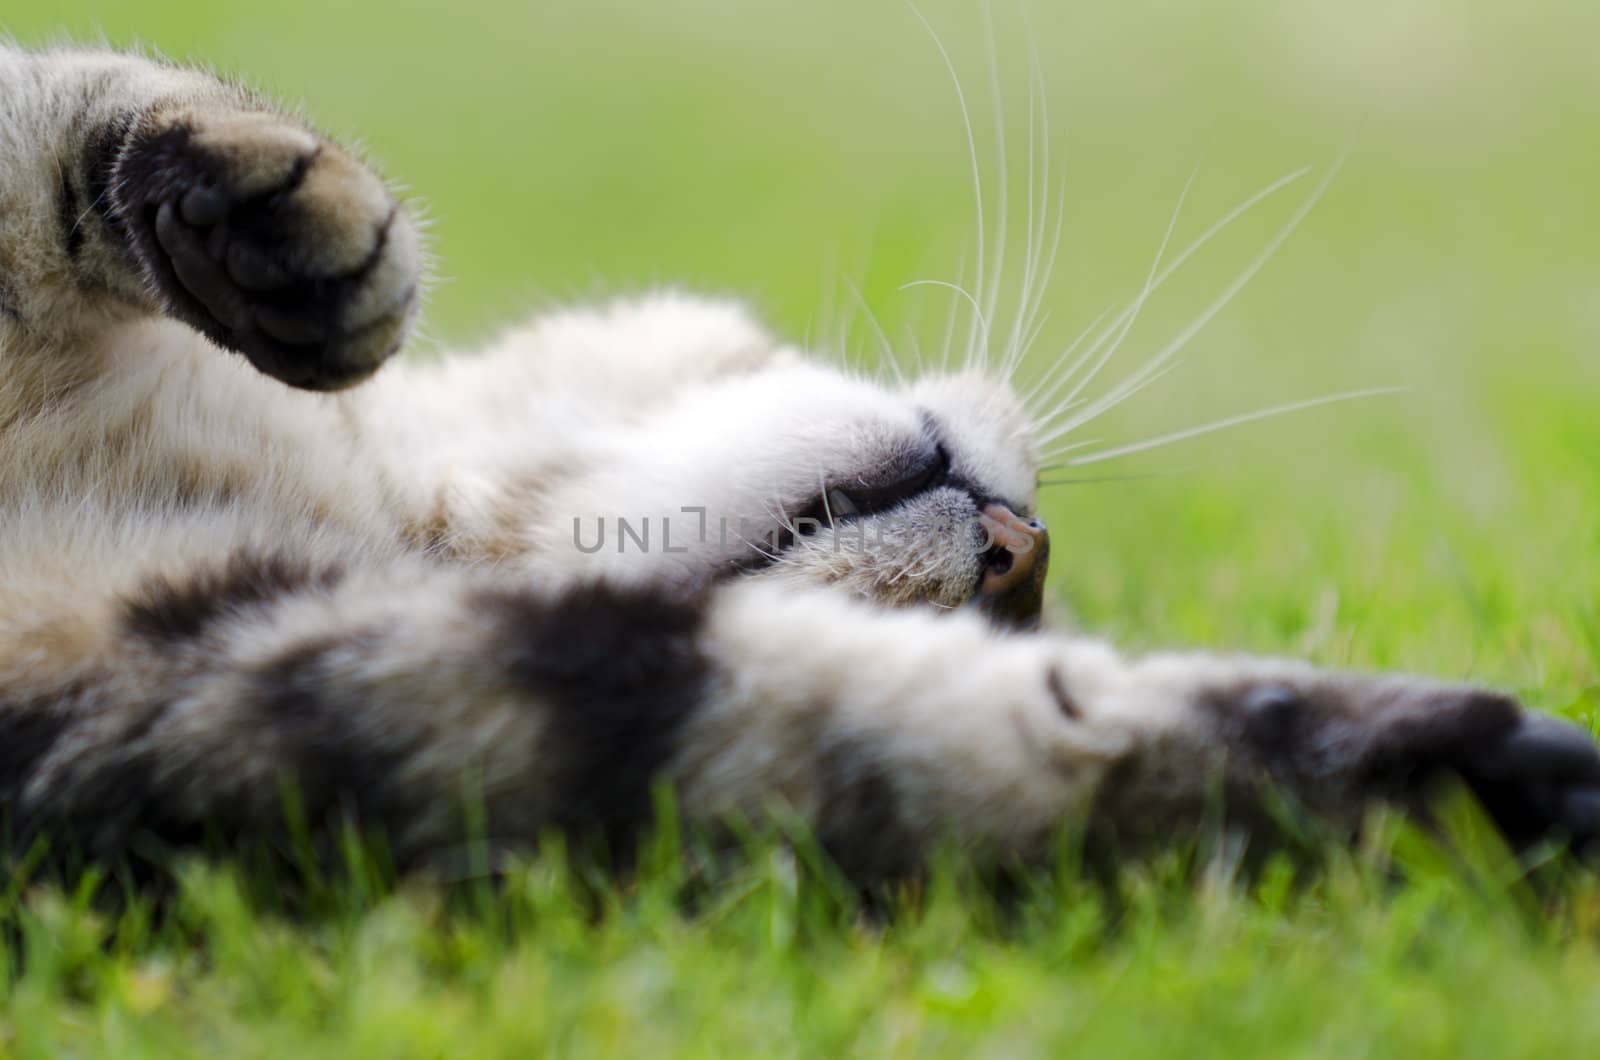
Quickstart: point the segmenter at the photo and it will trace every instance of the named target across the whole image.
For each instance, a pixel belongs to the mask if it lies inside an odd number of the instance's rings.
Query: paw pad
[[[202,117],[133,133],[117,165],[115,203],[135,253],[171,312],[220,345],[239,352],[263,372],[297,387],[324,390],[344,387],[365,378],[399,347],[416,304],[420,253],[414,229],[375,175],[337,148],[273,115]]]

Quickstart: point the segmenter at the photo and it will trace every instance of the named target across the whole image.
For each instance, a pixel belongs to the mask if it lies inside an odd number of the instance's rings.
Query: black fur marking
[[[496,591],[478,601],[502,622],[502,649],[512,676],[548,714],[549,763],[559,766],[552,790],[553,824],[583,839],[599,839],[613,858],[625,862],[633,853],[641,829],[652,820],[651,788],[677,752],[680,732],[706,695],[710,670],[696,642],[707,609],[704,594],[660,588],[626,588],[595,584],[570,589],[553,598],[524,591]]]
[[[818,788],[822,796],[817,825],[817,838],[823,849],[853,882],[868,884],[903,876],[914,870],[917,862],[917,851],[910,832],[903,825],[900,797],[890,773],[872,757],[869,749],[841,740],[832,740],[821,750],[818,760]]]
[[[321,567],[276,555],[244,554],[234,555],[222,569],[199,573],[182,582],[154,580],[127,602],[124,618],[128,630],[142,639],[166,645],[180,645],[199,639],[217,620],[248,611],[301,592],[327,590],[337,585],[344,575],[338,567]]]
[[[829,484],[848,495],[856,510],[853,514],[818,513],[842,521],[886,511],[933,488],[951,484],[951,457],[944,443],[922,438],[920,444],[911,446],[893,454],[874,468],[858,472],[849,480]]]
[[[47,843],[51,861],[59,866],[79,865],[85,859],[105,864],[127,855],[137,834],[156,835],[173,844],[190,845],[202,838],[200,824],[175,818],[174,780],[165,777],[153,753],[140,742],[166,710],[163,703],[128,709],[141,717],[114,749],[60,763],[47,790],[30,794],[27,790],[44,760],[60,741],[69,737],[75,716],[92,712],[95,681],[89,681],[20,702],[0,703],[0,818],[4,819],[3,856],[19,855],[42,837]]]
[[[1003,498],[991,493],[982,483],[962,470],[958,462],[950,458],[947,440],[948,433],[941,422],[933,414],[923,410],[920,415],[926,432],[936,443],[944,463],[941,473],[925,488],[944,487],[956,489],[968,494],[980,510],[989,503],[999,503],[1024,516],[1030,514],[1031,509],[1018,498]]]
[[[1216,727],[1219,743],[1233,756],[1234,773],[1253,772],[1293,788],[1312,787],[1329,770],[1320,753],[1330,739],[1351,726],[1351,712],[1334,690],[1292,688],[1284,684],[1243,681],[1210,688],[1199,695],[1195,706]],[[1340,740],[1332,739],[1332,746],[1340,746]]]
[[[1440,782],[1452,777],[1463,782],[1501,830],[1512,848],[1522,850],[1548,838],[1561,837],[1580,850],[1591,849],[1600,837],[1600,820],[1587,805],[1600,795],[1600,750],[1590,732],[1569,722],[1525,710],[1510,696],[1477,689],[1446,688],[1421,691],[1419,716],[1392,727],[1393,734],[1381,742],[1369,769],[1368,783],[1428,816],[1429,802]]]
[[[94,703],[96,682],[24,703],[0,702],[0,813],[6,852],[17,855],[42,835],[48,843],[52,861],[67,865],[160,861],[170,852],[199,848],[225,852],[283,848],[289,832],[286,798],[296,799],[318,849],[338,838],[340,825],[356,822],[398,832],[417,809],[414,797],[395,788],[404,751],[384,742],[384,732],[359,731],[350,721],[360,713],[339,699],[327,660],[334,651],[361,644],[362,634],[308,641],[264,665],[245,686],[240,701],[252,712],[238,719],[238,738],[250,742],[252,757],[268,758],[279,767],[280,786],[236,776],[199,762],[174,770],[183,753],[169,728],[179,688],[170,688],[144,704]],[[110,709],[132,719],[114,741],[63,764],[48,790],[26,803],[22,794],[38,763],[67,733],[74,710],[86,717]]]
[[[21,323],[23,319],[19,302],[14,294],[4,287],[0,285],[0,316],[11,320],[17,323]]]
[[[146,747],[133,747],[115,755],[106,754],[92,762],[80,762],[68,781],[44,793],[44,802],[28,807],[29,813],[19,818],[14,842],[24,845],[43,835],[57,859],[70,863],[83,858],[105,864],[127,857],[138,845],[151,838],[174,847],[198,846],[205,837],[205,821],[180,815],[175,780],[161,768],[159,756]],[[151,708],[152,716],[161,712]]]
[[[87,219],[84,214],[70,172],[64,172],[60,180],[57,195],[58,222],[61,229],[63,246],[69,259],[75,263],[80,256],[86,239],[84,225]]]
[[[1306,739],[1304,728],[1308,706],[1296,691],[1280,685],[1266,685],[1243,693],[1242,722],[1244,740],[1260,755],[1269,759],[1290,754]]]
[[[376,634],[358,630],[309,640],[262,667],[254,677],[249,702],[263,734],[279,756],[286,781],[292,784],[313,829],[322,835],[342,820],[354,820],[396,835],[417,811],[420,793],[407,793],[396,784],[405,757],[417,749],[397,744],[393,732],[375,732],[359,727],[356,719],[369,715],[365,704],[343,700],[334,657],[339,653],[364,654]]]
[[[1051,666],[1047,672],[1046,685],[1063,716],[1075,721],[1082,719],[1082,711],[1075,699],[1067,690],[1059,666]]]
[[[1294,690],[1276,683],[1219,689],[1201,697],[1200,706],[1212,716],[1224,744],[1238,759],[1229,770],[1230,807],[1260,802],[1240,768],[1283,786],[1282,791],[1305,807],[1347,814],[1364,801],[1387,801],[1430,821],[1440,785],[1461,782],[1477,799],[1514,849],[1523,850],[1547,838],[1560,837],[1582,850],[1600,837],[1600,747],[1583,728],[1525,710],[1511,696],[1469,687],[1350,679]]]
[[[58,696],[32,696],[16,698],[0,697],[0,817],[10,818],[35,767],[55,746],[70,724],[70,716],[62,707],[62,701],[72,698],[73,692],[69,690]]]
[[[125,251],[130,251],[127,229],[117,209],[117,202],[112,192],[119,157],[130,132],[138,119],[136,115],[129,112],[103,125],[86,139],[80,162],[89,210],[99,217],[113,235],[117,244]]]

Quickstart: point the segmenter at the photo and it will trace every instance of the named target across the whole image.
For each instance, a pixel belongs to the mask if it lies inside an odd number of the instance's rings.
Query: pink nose
[[[1038,623],[1043,606],[1043,587],[1048,565],[1049,539],[1044,523],[1036,517],[1021,517],[1002,504],[990,503],[979,513],[978,520],[991,546],[984,556],[985,565],[978,591],[979,607],[998,621],[1011,626],[1029,627]]]

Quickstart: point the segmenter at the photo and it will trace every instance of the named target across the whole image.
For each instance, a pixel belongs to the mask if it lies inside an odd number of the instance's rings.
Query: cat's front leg
[[[1277,840],[1286,804],[1314,814],[1322,834],[1350,835],[1366,810],[1381,802],[1424,811],[1436,780],[1465,780],[1516,847],[1555,835],[1587,845],[1600,833],[1600,753],[1587,733],[1481,689],[1408,678],[1357,676],[1268,660],[1178,654],[1127,661],[1099,642],[1064,637],[997,635],[962,615],[884,614],[826,594],[794,594],[750,584],[729,589],[710,617],[709,646],[720,681],[685,733],[676,773],[687,809],[699,816],[752,811],[775,796],[812,822],[823,843],[853,876],[873,878],[913,868],[940,841],[1023,861],[1045,855],[1063,828],[1144,844],[1175,841],[1218,814],[1264,841]]]
[[[152,840],[175,848],[214,836],[271,838],[282,834],[285,782],[296,786],[305,823],[326,839],[352,821],[384,833],[398,865],[421,865],[479,830],[499,843],[526,848],[551,828],[603,842],[624,859],[654,814],[654,785],[668,781],[688,822],[709,828],[775,811],[804,822],[850,876],[863,884],[917,872],[940,843],[953,842],[976,861],[1031,862],[1049,856],[1063,828],[1164,841],[1182,838],[1213,809],[1271,839],[1278,792],[1345,827],[1377,800],[1415,806],[1433,777],[1454,773],[1467,781],[1517,844],[1559,833],[1587,843],[1600,823],[1600,757],[1588,735],[1480,690],[1396,679],[1350,677],[1286,663],[1175,655],[1130,663],[1094,640],[996,633],[973,615],[878,610],[832,592],[753,581],[712,586],[533,585],[492,573],[413,564],[358,570],[242,550],[225,563],[154,575],[137,590],[87,608],[80,622],[104,622],[97,636],[26,641],[93,645],[83,658],[25,652],[0,719],[0,818],[0,860],[42,835],[109,862]]]
[[[286,383],[313,389],[336,389],[366,377],[399,347],[419,296],[420,246],[416,228],[376,175],[346,151],[243,90],[205,75],[131,57],[102,53],[27,53],[0,47],[0,132],[10,147],[0,166],[0,312],[9,350],[68,354],[85,346],[97,330],[138,315],[165,312]]]
[[[1600,838],[1600,751],[1589,731],[1571,723],[1524,708],[1514,697],[1478,686],[1403,675],[1371,675],[1322,670],[1289,661],[1194,654],[1153,655],[1134,664],[1123,696],[1104,714],[1104,722],[1130,734],[1130,749],[1107,779],[1095,809],[1096,823],[1138,842],[1160,837],[1169,822],[1183,820],[1220,797],[1232,820],[1264,830],[1277,828],[1283,811],[1307,811],[1339,833],[1350,834],[1365,810],[1380,802],[1427,817],[1444,781],[1465,784],[1516,850],[1553,838],[1589,851]]]

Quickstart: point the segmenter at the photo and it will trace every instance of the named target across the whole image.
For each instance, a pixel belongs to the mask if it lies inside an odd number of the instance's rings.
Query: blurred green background
[[[1042,337],[1022,374],[1026,383],[1104,305],[1136,293],[1181,187],[1196,173],[1177,244],[1257,188],[1292,169],[1351,157],[1328,194],[1276,259],[1192,344],[1176,372],[1089,433],[1115,442],[1332,390],[1400,384],[1407,394],[1302,413],[1095,469],[1163,473],[1163,477],[1053,489],[1046,504],[1057,534],[1055,585],[1082,619],[1138,643],[1180,640],[1310,652],[1324,659],[1469,673],[1525,687],[1556,680],[1567,697],[1592,684],[1600,455],[1595,420],[1600,334],[1600,78],[1592,55],[1600,14],[1595,4],[1352,0],[1343,4],[995,3],[991,6],[1014,208],[1026,189],[1029,41],[1047,76],[1053,176],[1064,182],[1065,227]],[[745,296],[786,336],[872,348],[852,285],[893,334],[936,341],[949,295],[902,284],[920,278],[956,279],[974,248],[970,177],[959,109],[937,48],[911,8],[897,0],[512,2],[199,4],[190,0],[130,0],[114,5],[9,0],[0,25],[26,43],[104,38],[207,64],[299,103],[331,132],[357,140],[428,209],[441,270],[423,345],[474,341],[542,304],[667,283]],[[1236,224],[1148,305],[1104,382],[1163,344],[1262,247],[1311,178]],[[984,15],[977,4],[930,0],[921,7],[949,50],[972,104],[991,194],[997,183]],[[1026,218],[1012,209],[1013,248]]]

